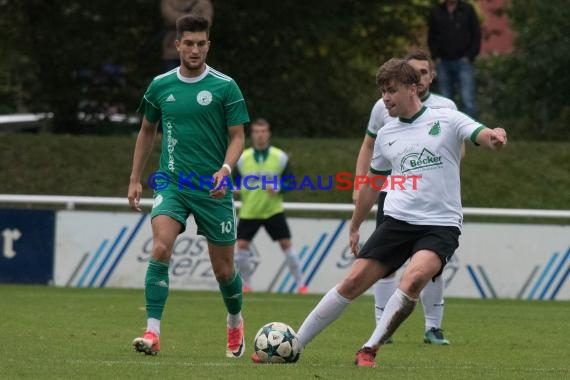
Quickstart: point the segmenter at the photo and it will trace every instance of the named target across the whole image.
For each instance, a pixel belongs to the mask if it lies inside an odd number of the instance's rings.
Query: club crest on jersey
[[[441,131],[440,122],[438,121],[436,121],[431,127],[428,133],[429,135],[434,136],[434,137],[439,135]]]
[[[200,91],[197,95],[197,101],[200,105],[205,106],[209,105],[211,103],[212,99],[212,95],[209,91],[205,90],[204,91]]]

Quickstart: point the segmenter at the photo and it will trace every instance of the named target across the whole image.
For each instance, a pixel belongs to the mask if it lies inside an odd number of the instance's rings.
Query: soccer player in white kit
[[[422,291],[420,297],[422,303],[425,321],[424,342],[439,345],[447,345],[451,343],[443,336],[442,324],[444,308],[444,285],[442,276],[438,276],[434,281],[430,281]],[[430,86],[435,76],[435,72],[427,54],[423,51],[417,50],[410,53],[403,58],[420,73],[420,82],[418,86],[418,95],[424,106],[432,108],[446,108],[457,110],[455,103],[447,98],[430,92]],[[373,106],[363,142],[360,149],[356,166],[355,179],[362,175],[366,175],[371,162],[374,145],[378,132],[382,127],[394,119],[389,115],[383,100],[379,99]],[[397,287],[396,272],[380,280],[373,285],[375,319],[378,324],[388,300]],[[378,211],[376,217],[376,227],[380,224],[384,218],[383,207],[388,187],[379,193],[378,202]],[[353,200],[355,203],[358,194],[356,187],[353,193]],[[463,143],[462,148],[462,158],[465,150]],[[391,337],[387,343],[393,342]]]
[[[405,59],[391,59],[379,68],[377,79],[389,115],[398,118],[381,129],[376,140],[373,157],[367,176],[370,180],[360,190],[350,225],[350,246],[356,258],[344,279],[329,291],[306,318],[297,333],[301,344],[304,348],[320,332],[339,317],[353,299],[361,295],[377,281],[395,271],[410,259],[398,287],[388,301],[381,319],[368,340],[356,354],[355,365],[360,366],[375,366],[375,357],[378,350],[412,312],[425,285],[440,274],[458,246],[462,217],[459,170],[461,145],[465,139],[497,151],[507,144],[506,131],[501,128],[489,129],[460,112],[448,109],[433,109],[423,106],[418,96],[419,73]],[[379,180],[374,175],[410,176],[404,184],[405,190],[389,190],[384,207],[385,219],[360,249],[359,245],[359,228],[377,198],[377,192],[369,183]],[[413,191],[412,181],[418,181]]]

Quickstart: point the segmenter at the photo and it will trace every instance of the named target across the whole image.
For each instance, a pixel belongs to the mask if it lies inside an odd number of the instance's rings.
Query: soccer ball
[[[292,363],[298,361],[300,354],[300,346],[298,338],[294,330],[287,324],[280,322],[271,322],[259,329],[254,339],[254,349],[261,362],[268,363]]]

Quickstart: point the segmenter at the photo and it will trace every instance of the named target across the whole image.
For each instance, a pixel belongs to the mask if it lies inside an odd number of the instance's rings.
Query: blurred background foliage
[[[244,93],[252,117],[263,115],[270,119],[279,136],[332,137],[362,136],[371,107],[379,96],[374,77],[378,66],[390,57],[404,54],[413,46],[425,46],[425,19],[433,0],[330,0],[313,4],[296,0],[267,1],[257,0],[213,1],[215,11],[209,64],[234,78]],[[153,77],[162,72],[161,41],[163,30],[158,1],[142,0],[0,0],[0,113],[52,111],[55,115],[52,130],[62,133],[114,133],[127,127],[110,126],[100,120],[78,123],[77,111],[111,111],[133,114],[146,87]],[[510,0],[507,10],[515,35],[515,51],[509,55],[482,57],[477,60],[478,99],[482,121],[489,125],[502,124],[516,138],[552,140],[569,140],[570,107],[568,99],[570,51],[569,47],[570,11],[567,0]],[[135,123],[130,131],[139,129]]]

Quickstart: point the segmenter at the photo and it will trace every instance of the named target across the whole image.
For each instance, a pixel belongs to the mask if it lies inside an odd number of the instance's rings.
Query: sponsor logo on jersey
[[[167,97],[166,102],[175,102],[176,100],[174,96],[172,95],[174,94],[171,94]]]
[[[205,91],[200,91],[197,95],[197,101],[200,105],[205,106],[209,105],[211,103],[212,99],[212,95],[209,91],[203,90]]]
[[[403,173],[420,169],[423,169],[431,167],[437,167],[443,165],[442,156],[438,156],[429,151],[429,150],[425,148],[419,153],[410,153],[404,156],[401,161],[401,172]]]

